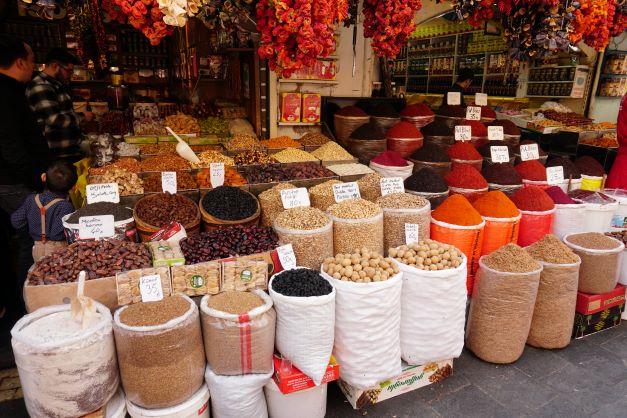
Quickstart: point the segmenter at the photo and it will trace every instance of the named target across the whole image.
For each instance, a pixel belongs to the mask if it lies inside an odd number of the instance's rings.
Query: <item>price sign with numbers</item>
[[[495,140],[502,141],[504,138],[504,130],[502,126],[488,126],[488,140]]]
[[[293,250],[292,244],[287,244],[276,248],[278,257],[281,264],[285,270],[292,269],[296,268],[296,259],[295,254]]]
[[[160,275],[156,274],[155,275],[141,276],[140,279],[139,285],[142,302],[151,302],[158,301],[162,300],[164,296],[162,286],[161,279]]]
[[[337,184],[333,185],[333,190],[335,201],[338,203],[350,199],[361,198],[359,188],[356,182],[349,182],[347,183]]]
[[[219,187],[223,185],[225,176],[225,170],[224,163],[210,163],[210,180],[213,188]]]
[[[539,159],[539,152],[538,145],[534,143],[535,144],[528,144],[520,145],[520,157],[522,161],[535,160]]]
[[[80,239],[98,239],[112,237],[114,234],[114,215],[101,215],[99,216],[84,216],[79,218],[79,234]]]
[[[416,224],[405,223],[405,231],[406,245],[409,245],[415,242],[419,242],[419,226],[420,225]]]
[[[506,146],[491,146],[490,148],[492,163],[508,163],[510,159],[508,147]]]
[[[448,92],[447,95],[447,104],[450,105],[461,105],[461,93],[459,92]]]
[[[551,185],[555,185],[560,184],[564,182],[564,171],[563,166],[556,166],[552,167],[546,167],[547,179],[547,183]]]
[[[103,184],[90,184],[86,186],[86,195],[87,203],[90,204],[100,202],[106,202],[119,203],[120,201],[119,188],[117,183],[107,183]]]
[[[455,140],[458,141],[470,141],[472,135],[471,126],[467,125],[459,125],[455,126]]]
[[[177,194],[177,176],[176,172],[162,172],[161,174],[162,186],[162,190],[164,193],[167,192],[173,194]]]
[[[488,95],[484,93],[476,93],[475,96],[475,104],[479,106],[487,106],[488,104]]]
[[[404,193],[404,183],[402,177],[389,177],[387,178],[382,178],[380,181],[381,192],[382,196],[393,193]]]
[[[480,121],[481,119],[481,107],[475,106],[468,106],[466,112],[466,119],[469,120]]]
[[[306,188],[295,188],[293,189],[285,189],[280,191],[282,203],[284,208],[287,209],[304,206],[310,206],[310,201],[308,192]]]

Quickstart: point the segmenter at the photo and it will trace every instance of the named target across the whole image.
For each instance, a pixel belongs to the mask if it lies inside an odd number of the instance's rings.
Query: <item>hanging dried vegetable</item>
[[[364,37],[372,39],[371,45],[376,55],[382,57],[393,58],[397,56],[403,46],[407,43],[408,39],[415,27],[413,20],[416,12],[420,10],[422,6],[420,0],[364,0],[363,7],[364,20],[363,24],[364,28]]]
[[[128,16],[129,24],[144,34],[149,40],[151,45],[158,45],[163,38],[172,34],[174,29],[170,26],[166,25],[163,19],[164,15],[159,9],[159,4],[157,0],[114,0],[117,5],[121,7],[121,11]]]
[[[74,33],[78,45],[77,50],[77,54],[80,60],[87,66],[91,60],[99,68],[103,69],[107,67],[106,58],[106,42],[104,28],[101,18],[102,14],[97,0],[90,0],[83,3],[77,2],[68,2],[69,25],[70,31]]]
[[[250,17],[253,12],[254,8],[253,0],[205,0],[197,17],[210,29],[220,28],[230,33],[236,30],[238,25],[248,20],[252,20]]]
[[[121,6],[117,5],[114,0],[102,0],[101,5],[104,12],[104,22],[116,22],[120,24],[124,24],[127,23],[127,15],[122,12]]]
[[[460,20],[465,19],[473,27],[478,28],[483,25],[485,20],[492,19],[494,16],[494,0],[484,0],[480,1],[472,0],[452,0],[453,7],[457,15]]]
[[[603,50],[608,44],[611,36],[610,32],[613,28],[616,0],[579,0],[580,6],[579,10],[575,11],[575,20],[573,24],[575,30],[571,35],[571,39],[573,43],[581,41],[599,51]]]

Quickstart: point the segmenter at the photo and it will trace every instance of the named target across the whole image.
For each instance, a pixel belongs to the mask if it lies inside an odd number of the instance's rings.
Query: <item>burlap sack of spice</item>
[[[213,309],[208,306],[210,295],[204,296],[200,304],[201,310],[201,320],[206,357],[210,368],[215,374],[222,375],[262,374],[271,372],[273,368],[273,354],[274,350],[276,315],[271,298],[264,292],[260,290],[252,291],[263,299],[264,304],[243,315],[230,314]]]
[[[479,263],[480,267],[475,281],[466,334],[466,345],[478,357],[485,361],[493,363],[504,364],[515,362],[522,355],[530,328],[536,296],[539,284],[541,269],[526,273],[507,273],[489,269],[483,262],[483,256]]]

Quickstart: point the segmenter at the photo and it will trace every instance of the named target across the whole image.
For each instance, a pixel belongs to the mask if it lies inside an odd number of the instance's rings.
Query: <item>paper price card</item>
[[[177,194],[177,177],[176,172],[161,172],[162,187],[162,191],[165,193]]]
[[[487,106],[488,104],[488,95],[484,93],[476,93],[475,96],[475,104],[478,106]]]
[[[405,223],[405,235],[406,245],[409,245],[415,242],[419,242],[419,226],[420,225],[416,224]]]
[[[564,171],[563,166],[556,166],[552,167],[546,167],[547,179],[547,183],[550,185],[555,185],[560,184],[564,182]]]
[[[347,182],[349,183],[336,184],[332,186],[333,188],[334,197],[336,202],[339,203],[345,200],[359,198],[361,197],[358,185],[356,182]]]
[[[119,188],[117,183],[106,183],[102,184],[90,184],[86,186],[86,194],[87,204],[90,204],[100,202],[106,202],[119,203],[120,201]]]
[[[522,161],[535,160],[539,159],[539,154],[538,145],[534,143],[535,144],[530,144],[520,145],[520,157]]]
[[[472,132],[471,130],[471,126],[467,125],[459,125],[455,126],[455,140],[458,141],[470,141],[471,139]]]
[[[280,191],[283,207],[287,209],[304,206],[310,206],[310,201],[308,192],[306,188],[296,188],[292,189],[286,189]]]
[[[450,105],[461,105],[461,93],[459,92],[448,92],[447,95],[447,104]]]
[[[112,237],[114,234],[114,215],[102,215],[100,216],[87,216],[79,218],[79,235],[80,239],[96,239]]]
[[[466,119],[469,120],[480,121],[481,119],[481,107],[475,106],[468,106],[466,112]]]
[[[155,275],[141,276],[140,279],[139,286],[142,302],[152,302],[159,301],[163,299],[163,291],[162,286],[161,279],[160,275],[156,274]]]
[[[295,254],[293,250],[292,244],[286,244],[288,245],[281,246],[276,248],[279,259],[281,264],[285,270],[292,269],[296,268],[296,259]]]
[[[225,170],[224,163],[210,163],[210,180],[213,188],[219,187],[223,185],[225,176]]]
[[[390,177],[386,178],[381,178],[380,183],[381,192],[382,196],[393,193],[404,193],[404,183],[402,177]]]
[[[491,146],[490,148],[492,163],[508,163],[510,159],[508,147],[506,146]]]
[[[488,126],[488,140],[497,140],[502,141],[504,138],[504,130],[502,126]]]

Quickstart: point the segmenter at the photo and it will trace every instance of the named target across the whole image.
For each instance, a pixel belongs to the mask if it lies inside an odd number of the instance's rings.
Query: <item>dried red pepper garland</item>
[[[163,20],[163,14],[159,9],[159,5],[157,0],[114,0],[116,4],[121,7],[121,12],[128,16],[128,20],[130,25],[139,30],[147,37],[152,45],[158,45],[163,37],[173,34],[173,27],[166,25]]]
[[[614,19],[616,0],[579,0],[580,4],[580,9],[575,11],[574,30],[570,37],[573,43],[581,41],[599,51],[604,49],[608,44],[611,36],[610,32],[614,23]]]
[[[420,10],[422,6],[420,0],[364,0],[363,6],[364,20],[363,24],[364,28],[364,36],[367,38],[372,38],[372,48],[377,56],[382,57],[393,58],[397,56],[403,46],[407,43],[408,39],[415,27],[413,20],[416,12]]]

